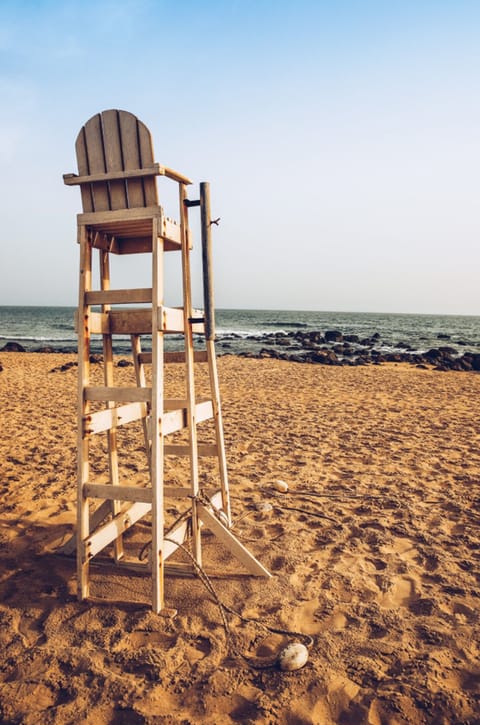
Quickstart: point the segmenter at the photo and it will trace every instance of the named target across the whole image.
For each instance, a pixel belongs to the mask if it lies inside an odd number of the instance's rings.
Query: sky
[[[222,218],[214,231],[215,302],[218,308],[280,309],[457,314],[480,314],[477,289],[480,255],[480,3],[474,0],[45,0],[0,0],[0,305],[76,305],[79,266],[75,215],[81,211],[79,189],[63,185],[62,174],[77,171],[74,146],[78,130],[96,112],[115,107],[136,114],[152,131],[156,161],[195,179],[189,198],[198,198],[198,181],[210,181],[213,216]],[[118,270],[119,287],[136,285],[149,270],[142,254]],[[176,305],[178,273],[175,260],[168,260],[166,290]],[[167,213],[176,216],[174,191],[163,182],[159,190]],[[194,257],[194,301],[200,305],[199,258]],[[200,241],[193,219],[195,255]]]

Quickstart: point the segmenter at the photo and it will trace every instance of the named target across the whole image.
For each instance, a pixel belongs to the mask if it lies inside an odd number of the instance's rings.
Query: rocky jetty
[[[480,371],[480,358],[479,345],[465,340],[452,340],[449,334],[440,333],[436,336],[439,342],[438,347],[414,348],[409,342],[383,339],[378,331],[367,337],[345,333],[337,329],[323,331],[306,329],[299,324],[299,328],[289,331],[267,333],[245,337],[232,333],[218,337],[216,347],[218,355],[233,355],[252,358],[272,358],[300,363],[342,366],[378,365],[384,363],[407,363],[422,367],[433,368],[442,371],[450,370],[459,371]],[[11,341],[6,343],[0,352],[27,352],[19,342]],[[62,349],[54,350],[49,346],[32,350],[32,352],[73,352],[72,350]],[[90,363],[95,363],[101,360],[101,354],[91,354]],[[127,365],[128,361],[122,360],[118,365]],[[468,351],[469,345],[474,350]]]
[[[340,330],[314,331],[295,330],[297,331],[268,334],[256,339],[262,343],[258,352],[235,352],[244,357],[281,359],[301,363],[332,365],[348,365],[352,366],[388,363],[408,363],[420,367],[428,367],[443,371],[449,370],[462,371],[480,371],[480,353],[464,351],[460,353],[457,348],[450,345],[443,345],[425,350],[416,350],[408,343],[401,341],[394,343],[382,340],[378,331],[366,339],[355,335],[343,334]],[[221,340],[219,353],[227,353],[225,342]],[[438,339],[443,341],[449,339],[448,335],[439,334]],[[454,344],[464,347],[469,344],[464,341],[459,341]]]

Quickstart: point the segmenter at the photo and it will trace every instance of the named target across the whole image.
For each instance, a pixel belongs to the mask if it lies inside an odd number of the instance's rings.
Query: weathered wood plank
[[[78,168],[80,175],[88,175],[90,171],[86,146],[85,128],[82,127],[75,144]],[[90,212],[94,211],[94,207],[92,191],[90,183],[82,183],[81,190],[82,208],[84,212]],[[70,176],[75,176],[72,173]]]
[[[117,304],[122,303],[126,304],[139,303],[151,303],[152,297],[152,292],[151,288],[141,288],[137,289],[122,289],[95,291],[85,293],[85,302],[90,305],[109,304]]]
[[[152,489],[149,487],[89,483],[84,486],[84,492],[87,497],[98,498],[112,500],[151,503],[152,499]]]
[[[166,444],[164,447],[164,451],[165,455],[173,455],[181,457],[185,457],[190,455],[190,447],[186,445],[174,444]],[[212,457],[218,455],[218,449],[216,445],[212,444],[198,444],[197,449],[198,455],[201,457]]]
[[[132,506],[116,515],[113,519],[102,526],[89,536],[81,543],[84,561],[88,561],[117,538],[141,518],[151,511],[151,504],[142,502],[136,502]]]
[[[149,129],[137,118],[137,136],[139,145],[140,157],[140,167],[151,167],[154,162],[152,138]],[[157,193],[157,188],[155,178],[147,178],[143,179],[145,204],[148,206],[158,204]]]
[[[118,110],[107,110],[102,113],[102,119],[106,172],[123,172],[123,158],[120,134]],[[125,181],[121,179],[109,181],[110,204],[112,210],[127,208],[127,198]]]
[[[184,175],[174,170],[164,166],[160,166],[160,174],[165,176],[179,183],[187,185],[192,185],[193,181]]]
[[[92,435],[107,431],[117,426],[124,425],[139,420],[144,419],[148,413],[146,403],[142,402],[133,402],[133,403],[88,414],[84,419],[84,435]]]
[[[134,170],[141,167],[140,151],[137,132],[137,118],[130,113],[120,111],[119,116],[120,132],[122,143],[124,166],[125,171]],[[148,174],[142,174],[134,178],[129,178],[127,182],[128,207],[133,208],[146,206],[143,180],[141,177]]]
[[[128,222],[142,219],[149,220],[162,216],[162,210],[160,206],[151,205],[143,208],[134,208],[122,210],[99,210],[97,212],[77,214],[77,222],[84,225],[91,226],[101,230],[102,225],[107,226],[112,223],[118,222],[121,224],[128,224]],[[150,231],[153,229],[150,223]]]
[[[105,158],[103,140],[101,114],[97,114],[89,120],[85,126],[85,135],[87,152],[89,164],[89,173],[93,174],[106,172]],[[110,202],[107,184],[100,182],[91,184],[95,212],[110,210]]]
[[[119,402],[150,402],[152,394],[151,388],[127,387],[88,386],[85,386],[84,393],[85,400],[106,402],[110,401]]]
[[[139,168],[135,166],[118,171],[107,171],[102,173],[90,174],[86,172],[80,175],[69,173],[63,175],[64,184],[68,186],[80,185],[95,182],[104,182],[125,179],[129,181],[145,177],[162,175],[162,167],[158,164],[154,164],[146,168]],[[142,207],[143,205],[137,205]]]
[[[199,518],[212,532],[246,568],[252,575],[270,578],[271,574],[246,548],[217,518],[208,508],[199,502],[197,506]]]

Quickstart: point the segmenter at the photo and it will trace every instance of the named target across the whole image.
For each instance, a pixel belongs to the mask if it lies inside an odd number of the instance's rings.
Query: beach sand
[[[204,562],[206,570],[228,574],[210,579],[219,598],[253,623],[226,612],[231,634],[226,636],[220,608],[199,579],[167,578],[166,605],[178,613],[172,617],[156,615],[138,601],[148,599],[148,578],[92,566],[94,593],[118,600],[118,605],[76,601],[75,560],[56,551],[70,537],[75,519],[76,437],[76,367],[59,370],[73,355],[2,353],[0,379],[1,434],[0,439],[0,722],[5,723],[148,723],[215,724],[242,723],[412,725],[419,723],[480,723],[479,597],[480,593],[480,458],[478,412],[480,376],[474,373],[439,372],[400,365],[333,367],[222,357],[219,366],[233,511],[237,535],[273,575],[269,580],[242,575],[238,563],[205,531]],[[290,674],[269,665],[289,637],[264,630],[261,624],[312,636],[306,667]],[[124,442],[132,477],[139,476],[144,457],[137,440]],[[275,493],[270,485],[279,478],[289,483],[288,494]],[[169,476],[181,478],[182,470],[169,463]],[[260,513],[255,505],[268,501],[272,512]],[[258,658],[250,662],[239,654]]]

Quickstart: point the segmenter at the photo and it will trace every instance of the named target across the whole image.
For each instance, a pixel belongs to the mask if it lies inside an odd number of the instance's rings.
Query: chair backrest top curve
[[[150,131],[135,115],[123,110],[111,109],[100,112],[89,119],[79,132],[75,143],[79,175],[84,176],[114,172],[118,173],[149,168],[154,166],[153,146]],[[81,185],[83,212],[99,212],[153,206],[158,204],[155,175],[142,177],[90,182]]]

